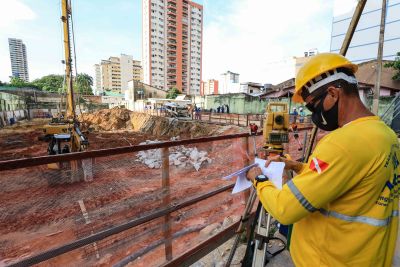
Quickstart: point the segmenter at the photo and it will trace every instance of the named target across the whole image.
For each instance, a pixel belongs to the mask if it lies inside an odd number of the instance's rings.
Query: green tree
[[[93,86],[93,78],[89,75],[85,73],[81,73],[79,74],[78,74],[75,80],[75,92],[77,92],[83,95],[93,95],[92,87],[90,86]]]
[[[34,80],[32,83],[40,89],[44,91],[52,92],[56,92],[58,93],[62,92],[63,84],[64,80],[64,76],[63,75],[49,74],[51,75],[44,76],[41,78]]]
[[[25,81],[18,77],[11,77],[10,84],[11,87],[16,87],[20,88],[25,87],[29,87],[29,83],[25,82]]]
[[[167,99],[175,99],[180,93],[180,92],[176,87],[172,87],[174,88],[171,88],[168,92],[166,96]]]
[[[400,81],[400,52],[398,52],[396,57],[394,61],[386,63],[384,66],[387,68],[393,68],[396,72],[394,76],[392,78],[393,80]]]

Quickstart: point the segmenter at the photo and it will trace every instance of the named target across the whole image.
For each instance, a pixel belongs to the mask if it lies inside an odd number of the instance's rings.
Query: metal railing
[[[386,110],[383,112],[381,116],[381,120],[385,122],[388,126],[391,126],[392,122],[392,120],[400,116],[400,94],[397,94],[390,103]]]
[[[39,263],[48,260],[102,240],[106,238],[123,232],[158,218],[164,218],[165,222],[164,233],[164,241],[159,241],[164,243],[166,260],[168,261],[167,266],[172,266],[171,263],[182,262],[188,262],[187,253],[184,253],[174,259],[172,253],[172,246],[171,219],[170,215],[174,212],[214,196],[232,189],[233,184],[226,185],[208,192],[204,194],[187,199],[178,203],[172,203],[169,196],[169,188],[170,182],[169,171],[169,148],[179,146],[211,142],[225,140],[229,140],[241,138],[244,150],[245,148],[249,154],[249,134],[237,134],[173,141],[151,144],[121,147],[115,148],[81,152],[51,156],[46,156],[14,160],[4,161],[0,161],[0,172],[1,172],[59,162],[74,161],[126,154],[127,153],[143,151],[154,149],[161,149],[162,163],[162,189],[165,194],[162,199],[162,206],[157,208],[146,215],[137,217],[108,229],[96,232],[90,235],[48,250],[41,252],[10,265],[11,266],[27,266]],[[190,262],[213,249],[216,245],[234,235],[237,224],[233,224],[222,232],[197,246],[188,250],[189,255],[193,253],[198,256],[191,258]],[[121,263],[132,261],[141,255],[135,254],[137,256],[124,259]],[[3,174],[2,180],[6,178]],[[216,239],[220,239],[216,244]]]

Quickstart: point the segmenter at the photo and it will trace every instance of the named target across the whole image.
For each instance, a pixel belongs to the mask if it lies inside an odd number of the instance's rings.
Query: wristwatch
[[[258,183],[260,182],[264,182],[269,180],[270,179],[266,176],[262,174],[260,175],[259,175],[255,178],[256,182],[255,186],[257,187]]]

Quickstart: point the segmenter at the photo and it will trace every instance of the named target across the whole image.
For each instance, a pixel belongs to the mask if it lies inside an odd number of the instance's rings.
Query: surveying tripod
[[[264,209],[260,201],[259,201],[255,215],[255,218],[250,229],[250,233],[248,235],[248,242],[245,255],[242,262],[242,266],[263,267],[266,265],[271,258],[277,255],[286,249],[286,245],[284,241],[278,238],[272,237],[270,236],[270,232],[272,219],[271,215]],[[243,233],[247,223],[251,216],[252,209],[257,198],[257,193],[255,189],[251,187],[251,192],[249,197],[237,232],[235,238],[230,254],[225,265],[226,267],[230,266],[239,243],[241,233]],[[273,252],[268,251],[268,245],[271,240],[279,240],[283,245],[281,248]],[[250,125],[251,134],[253,138],[255,156],[257,156],[257,151],[255,137],[258,128],[254,125]],[[281,144],[280,146],[276,146],[272,149],[265,150],[269,153],[278,154],[283,157],[283,147]],[[291,178],[291,172],[286,172],[287,178]]]

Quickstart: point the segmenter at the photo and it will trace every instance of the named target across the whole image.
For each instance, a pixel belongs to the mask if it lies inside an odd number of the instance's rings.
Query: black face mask
[[[336,102],[333,107],[326,111],[324,110],[323,105],[325,98],[328,95],[326,94],[314,109],[314,111],[312,114],[312,120],[317,127],[325,131],[332,131],[338,128],[339,128],[338,121],[338,99]]]

